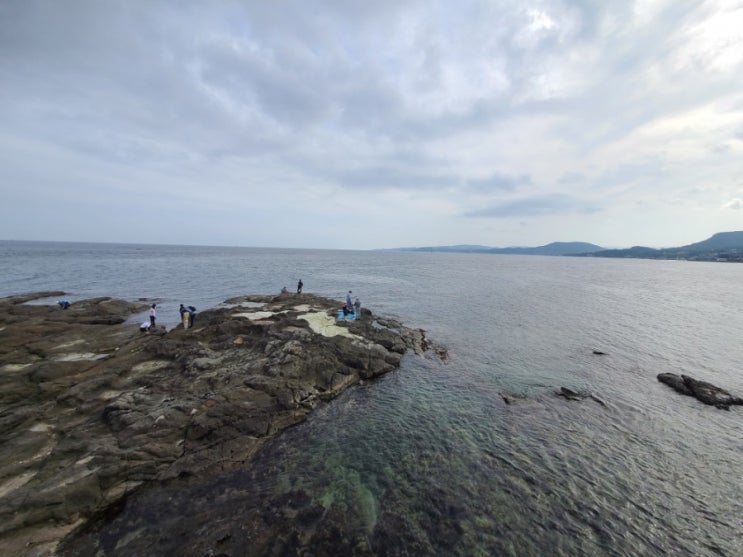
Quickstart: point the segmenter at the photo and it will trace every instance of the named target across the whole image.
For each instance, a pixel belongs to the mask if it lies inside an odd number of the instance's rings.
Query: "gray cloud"
[[[585,183],[586,179],[585,175],[579,172],[569,172],[560,177],[558,181],[559,185],[572,185]]]
[[[554,193],[555,194],[542,195],[508,201],[483,208],[469,211],[465,215],[469,217],[496,218],[511,217],[534,217],[578,213],[596,213],[599,209],[587,203],[568,194]]]
[[[444,2],[217,2],[8,0],[0,3],[0,141],[13,163],[5,166],[4,197],[15,215],[27,210],[28,199],[54,188],[55,175],[70,197],[112,200],[97,210],[105,211],[133,185],[173,204],[214,198],[216,205],[274,206],[297,198],[294,219],[326,216],[330,197],[342,211],[350,198],[375,202],[381,194],[421,207],[421,198],[442,214],[453,215],[436,233],[460,235],[461,215],[483,217],[570,215],[574,222],[584,222],[586,239],[605,244],[621,245],[621,238],[592,238],[588,217],[598,207],[633,206],[639,197],[654,215],[647,228],[659,230],[665,205],[675,189],[713,182],[720,191],[732,191],[741,150],[731,138],[742,139],[740,78],[743,62],[735,58],[736,38],[705,27],[723,12],[727,21],[740,14],[729,4],[715,0],[641,4],[636,2],[598,3],[590,0],[516,2],[467,0],[454,6]],[[12,226],[0,224],[0,237],[21,237],[46,223],[14,219]],[[468,241],[487,244],[476,219],[464,219]],[[718,227],[719,220],[686,215],[700,227]],[[507,200],[478,210],[483,198]],[[514,243],[523,244],[521,227],[513,227]],[[362,229],[348,242],[361,242],[370,234]],[[164,218],[161,229],[169,237],[174,223]],[[24,188],[24,195],[7,195],[11,186]],[[214,229],[225,222],[216,212],[211,221]],[[390,236],[387,245],[411,243]],[[695,124],[698,112],[705,115],[704,126]]]
[[[516,189],[520,186],[527,186],[533,183],[530,176],[526,174],[516,175],[508,175],[496,173],[486,178],[480,179],[471,179],[466,182],[470,189],[479,193],[490,193],[496,191],[512,191]]]

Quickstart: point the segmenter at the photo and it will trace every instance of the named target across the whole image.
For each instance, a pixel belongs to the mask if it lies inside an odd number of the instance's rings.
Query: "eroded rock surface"
[[[148,306],[105,298],[75,302],[66,311],[57,306],[29,305],[24,302],[47,296],[63,296],[58,292],[0,299],[0,546],[12,555],[52,555],[62,538],[149,481],[229,470],[248,461],[269,436],[304,419],[321,401],[330,399],[348,387],[398,368],[408,349],[422,355],[429,347],[424,332],[365,312],[362,320],[335,323],[336,302],[307,294],[275,297],[247,296],[226,301],[226,306],[198,313],[194,328],[143,334],[135,324],[123,324],[129,316]],[[435,348],[440,358],[446,353]]]

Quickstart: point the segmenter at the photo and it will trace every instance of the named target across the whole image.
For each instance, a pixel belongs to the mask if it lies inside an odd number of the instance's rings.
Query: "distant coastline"
[[[663,248],[654,248],[639,246],[623,249],[607,249],[594,244],[583,242],[555,242],[535,247],[512,247],[500,248],[477,245],[464,245],[417,247],[398,248],[397,251],[498,254],[564,256],[652,259],[726,262],[743,262],[743,231],[717,233],[703,241],[679,247]]]

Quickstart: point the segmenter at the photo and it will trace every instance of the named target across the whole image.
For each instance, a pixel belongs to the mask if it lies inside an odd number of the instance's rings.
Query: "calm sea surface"
[[[175,325],[180,302],[205,309],[236,295],[274,293],[303,279],[306,291],[341,300],[350,288],[372,312],[398,317],[407,325],[426,329],[430,338],[448,348],[450,359],[444,363],[408,355],[400,370],[349,391],[270,443],[252,468],[226,475],[204,486],[162,486],[139,494],[95,536],[105,555],[134,555],[146,546],[152,555],[195,554],[202,541],[221,531],[226,554],[236,554],[258,518],[284,526],[282,536],[262,541],[266,554],[292,554],[291,543],[312,540],[318,555],[331,555],[350,541],[379,555],[743,555],[743,406],[724,412],[679,395],[655,379],[659,372],[685,373],[743,395],[743,264],[521,256],[48,243],[0,242],[0,295],[53,289],[66,291],[69,300],[98,296],[158,300],[159,321]],[[590,400],[571,402],[552,395],[561,386],[593,392],[606,406]],[[499,394],[505,391],[530,395],[518,404],[506,405]],[[322,516],[306,517],[312,508],[324,510]]]

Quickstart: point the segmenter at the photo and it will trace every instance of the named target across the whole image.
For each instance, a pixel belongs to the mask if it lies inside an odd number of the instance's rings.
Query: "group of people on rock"
[[[352,292],[350,289],[346,295],[345,301],[342,305],[342,313],[344,317],[352,316],[358,320],[361,315],[361,302],[357,296],[352,302]],[[197,309],[191,305],[187,306],[180,304],[179,311],[184,328],[191,328],[193,325]],[[143,322],[140,326],[141,331],[149,333],[149,331],[155,329],[156,319],[156,305],[154,302],[149,309],[149,322]],[[301,294],[304,285],[302,279],[299,279],[297,286],[297,294]],[[60,306],[65,309],[71,305],[67,301],[59,301]],[[285,285],[281,290],[281,295],[287,295],[290,293]]]
[[[358,297],[352,300],[352,295],[353,293],[350,289],[346,295],[345,302],[341,305],[342,313],[344,318],[351,316],[357,319],[361,317],[360,307],[361,309],[361,303]],[[300,278],[297,284],[296,293],[301,295],[304,284],[301,278]],[[291,293],[285,285],[279,293],[283,296],[287,296]]]
[[[197,309],[192,305],[184,306],[184,304],[180,304],[179,311],[184,328],[191,328],[193,325]],[[156,307],[156,303],[153,303],[149,309],[149,321],[143,322],[140,326],[140,331],[148,333],[155,330],[157,314]],[[188,313],[188,318],[184,319],[185,313]]]
[[[298,283],[297,284],[297,288],[296,293],[301,295],[302,291],[303,285],[302,279],[299,279]],[[285,285],[281,290],[281,295],[289,295],[289,291],[287,287]]]
[[[346,295],[346,300],[342,305],[342,309],[344,317],[353,314],[356,318],[360,318],[360,310],[361,304],[359,298],[355,296],[355,300],[352,302],[351,298],[352,292],[350,289]]]
[[[140,331],[149,333],[152,329],[154,332],[156,321],[156,305],[154,302],[149,309],[149,322],[145,321],[140,326]]]

